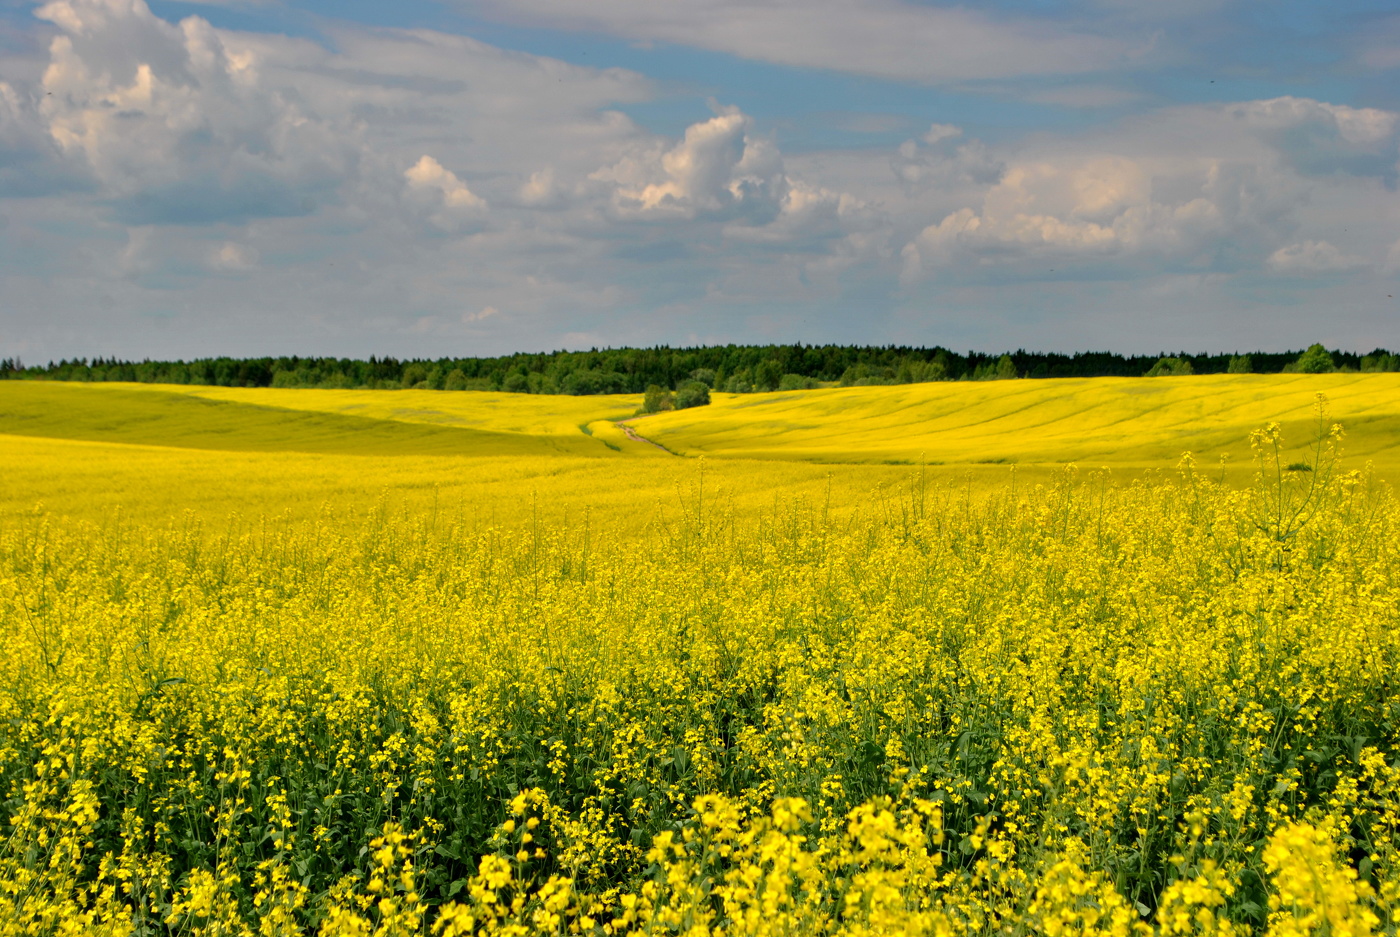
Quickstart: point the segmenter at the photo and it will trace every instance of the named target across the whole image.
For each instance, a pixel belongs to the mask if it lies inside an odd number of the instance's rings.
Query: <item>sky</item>
[[[1004,0],[956,5],[913,0],[55,0],[0,0],[0,358],[306,355],[436,357],[652,344],[824,343],[941,345],[961,350],[1278,351],[1318,343],[1362,352],[1400,343],[1400,0]]]

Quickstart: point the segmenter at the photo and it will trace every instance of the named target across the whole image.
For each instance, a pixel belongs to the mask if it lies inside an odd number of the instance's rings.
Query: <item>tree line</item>
[[[579,395],[676,391],[691,395],[675,401],[695,399],[697,383],[714,390],[743,393],[837,385],[846,386],[1022,378],[1185,375],[1190,374],[1400,370],[1400,356],[1380,348],[1366,355],[1314,345],[1307,350],[1282,353],[1121,355],[1109,352],[1047,353],[1020,350],[999,355],[970,351],[964,354],[942,347],[797,345],[616,348],[486,357],[411,359],[371,356],[367,359],[318,357],[206,358],[189,361],[127,361],[114,358],[74,359],[27,367],[19,358],[0,359],[0,379],[166,383],[250,387],[411,388]]]

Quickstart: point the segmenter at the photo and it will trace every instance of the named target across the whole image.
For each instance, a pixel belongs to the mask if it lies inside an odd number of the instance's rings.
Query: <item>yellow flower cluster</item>
[[[877,505],[778,500],[756,512],[712,502],[634,536],[610,536],[584,522],[492,525],[420,512],[204,527],[191,517],[164,525],[61,523],[42,512],[0,528],[0,799],[0,934],[377,935],[711,934],[742,935],[1337,935],[1393,933],[1400,918],[1400,696],[1400,506],[1365,474],[1334,470],[1335,435],[1322,433],[1306,472],[1289,470],[1274,428],[1254,437],[1261,473],[1248,489],[1222,485],[1192,464],[1128,485],[1068,468],[1052,483],[972,493],[913,473],[901,497]]]

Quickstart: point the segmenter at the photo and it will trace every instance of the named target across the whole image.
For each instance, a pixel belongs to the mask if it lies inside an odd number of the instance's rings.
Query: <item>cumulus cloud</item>
[[[1295,273],[1345,272],[1364,268],[1367,263],[1321,236],[1300,237],[1309,205],[1337,206],[1338,219],[1348,217],[1338,198],[1368,185],[1378,188],[1372,199],[1393,200],[1382,185],[1393,178],[1400,115],[1377,109],[1352,108],[1309,99],[1281,98],[1225,105],[1176,108],[1093,141],[1042,142],[1042,153],[1029,149],[1008,160],[1003,175],[975,200],[937,216],[903,247],[903,280],[910,284],[939,269],[957,266],[994,267],[1052,261],[1064,266],[1090,264],[1140,273],[1145,269],[1236,271],[1251,269]],[[947,186],[955,160],[909,140],[894,157],[895,172],[907,187],[934,180]],[[1359,228],[1363,217],[1353,210],[1350,216]],[[940,146],[953,138],[940,131]]]
[[[1076,164],[1027,163],[1011,166],[998,183],[987,190],[979,211],[965,206],[927,227],[903,249],[905,279],[917,278],[929,266],[955,262],[959,256],[969,256],[986,263],[1011,262],[1035,256],[1071,261],[1152,252],[1169,255],[1189,253],[1229,228],[1228,210],[1212,194],[1228,195],[1218,167],[1201,175],[1193,190],[1171,202],[1155,198],[1151,175],[1140,162],[1120,157],[1098,157]]]
[[[839,256],[850,260],[856,257],[872,257],[883,245],[883,240],[873,236],[885,227],[885,219],[874,206],[850,194],[807,182],[798,178],[789,178],[776,214],[764,225],[732,224],[725,227],[725,236],[736,241],[779,245],[786,250],[798,250],[814,255],[811,259],[819,265]],[[822,246],[840,240],[845,242],[829,248]]]
[[[772,0],[761,4],[742,0],[694,0],[684,3],[659,3],[654,0],[602,0],[584,5],[547,0],[461,0],[460,4],[509,22],[600,32],[635,39],[693,46],[781,64],[844,71],[887,78],[932,82],[1042,74],[1081,73],[1109,67],[1136,55],[1134,46],[1119,39],[1073,31],[1051,20],[1002,21],[972,8],[941,7],[889,0]]]
[[[439,197],[446,207],[456,209],[485,209],[486,203],[472,192],[454,173],[445,169],[434,157],[424,154],[418,162],[403,173],[409,188],[417,192],[431,193]]]
[[[532,173],[519,189],[518,196],[522,204],[536,208],[560,207],[563,201],[563,194],[556,182],[553,167],[547,167]]]
[[[1324,240],[1308,240],[1280,248],[1268,257],[1267,265],[1270,269],[1280,273],[1302,275],[1337,273],[1358,269],[1367,266],[1365,259],[1344,254],[1334,245]]]
[[[222,35],[201,18],[191,16],[175,26],[153,15],[143,0],[54,0],[35,12],[62,30],[50,45],[50,62],[42,80],[45,93],[40,111],[50,134],[65,153],[84,160],[120,217],[131,223],[205,223],[307,213],[318,200],[334,197],[336,186],[353,168],[357,154],[353,127],[329,125],[286,94],[262,86],[254,55],[227,46]]]
[[[607,192],[609,207],[620,221],[722,222],[725,237],[743,242],[782,245],[791,250],[820,250],[821,243],[880,225],[872,206],[848,193],[793,176],[773,140],[755,133],[752,118],[735,107],[716,107],[716,117],[690,125],[679,142],[650,141],[622,159],[591,174],[588,181],[598,191]],[[658,257],[656,244],[643,249],[646,256]],[[533,176],[527,190],[544,182]],[[670,254],[677,256],[678,243],[671,241]]]
[[[1394,179],[1400,143],[1400,114],[1376,108],[1357,108],[1290,96],[1266,100],[1238,103],[1227,108],[1226,113],[1256,133],[1276,148],[1293,167],[1305,174],[1327,174],[1338,173]]]
[[[433,227],[444,233],[459,233],[476,226],[487,212],[487,203],[475,194],[451,171],[446,169],[432,156],[425,154],[404,173],[410,204],[416,207]]]
[[[67,159],[51,137],[40,114],[37,99],[25,89],[0,80],[0,197],[37,197],[85,187],[91,181],[80,162]]]
[[[954,125],[935,123],[917,140],[906,140],[897,150],[890,163],[895,174],[906,190],[934,185],[947,185],[959,182],[983,185],[998,182],[1006,167],[983,143],[975,140],[959,143],[963,135],[962,129]]]
[[[613,186],[613,204],[621,215],[691,219],[698,217],[745,215],[760,222],[773,219],[788,191],[780,153],[771,141],[752,135],[752,119],[733,107],[722,109],[714,118],[688,126],[683,139],[674,145],[654,144],[591,175],[592,180]]]

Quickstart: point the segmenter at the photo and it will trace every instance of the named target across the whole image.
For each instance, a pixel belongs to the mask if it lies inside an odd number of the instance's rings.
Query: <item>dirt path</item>
[[[629,440],[640,443],[651,445],[669,454],[674,454],[663,446],[638,434],[631,426],[623,422],[618,422],[614,424],[622,430]]]

